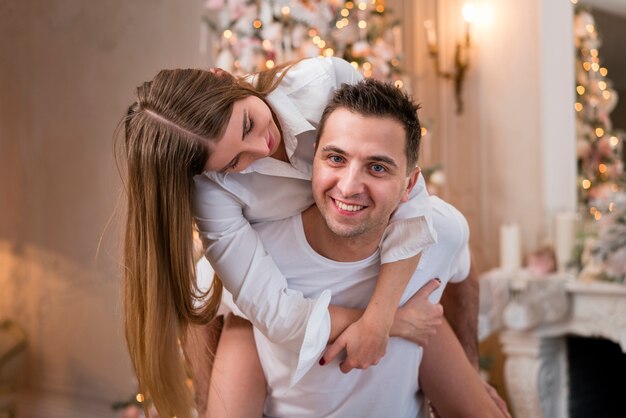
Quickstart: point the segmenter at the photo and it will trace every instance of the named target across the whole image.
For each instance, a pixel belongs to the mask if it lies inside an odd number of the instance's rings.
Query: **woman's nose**
[[[257,136],[255,138],[245,142],[246,147],[246,151],[257,158],[264,157],[268,155],[269,150],[267,142],[263,136]]]

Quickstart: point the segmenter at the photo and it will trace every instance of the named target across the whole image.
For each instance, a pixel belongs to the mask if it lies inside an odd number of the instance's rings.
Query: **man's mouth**
[[[356,212],[363,209],[365,206],[360,205],[348,204],[342,202],[334,199],[333,200],[336,206],[340,209],[344,211],[352,212]]]

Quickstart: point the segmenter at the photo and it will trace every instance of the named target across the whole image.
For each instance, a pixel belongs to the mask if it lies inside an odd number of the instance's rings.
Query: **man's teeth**
[[[336,205],[341,209],[347,211],[355,212],[356,211],[363,209],[364,206],[356,205],[349,205],[339,201],[335,200]]]

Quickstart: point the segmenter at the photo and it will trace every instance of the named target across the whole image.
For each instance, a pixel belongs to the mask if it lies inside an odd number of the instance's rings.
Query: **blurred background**
[[[591,300],[589,310],[615,305],[608,314],[616,328],[599,330],[572,320],[572,303],[580,289],[625,297],[626,232],[616,227],[625,224],[623,131],[626,123],[626,89],[626,0],[477,0],[369,0],[365,1],[269,0],[113,0],[93,2],[74,0],[0,0],[0,417],[118,417],[138,392],[125,347],[122,327],[120,249],[123,215],[122,186],[113,153],[116,129],[138,86],[164,68],[207,68],[216,66],[241,74],[266,68],[287,60],[319,55],[344,57],[367,76],[389,80],[410,91],[421,104],[420,119],[425,123],[421,163],[431,190],[462,210],[470,224],[473,259],[486,284],[481,293],[481,351],[485,376],[513,405],[518,392],[507,380],[516,366],[504,366],[507,356],[532,340],[529,370],[519,381],[545,382],[539,354],[547,337],[577,334],[612,341],[619,351],[610,365],[623,367],[626,324],[620,321],[625,299]],[[538,404],[530,408],[512,407],[516,416],[577,416],[568,400],[572,389],[558,377],[573,374],[564,366],[547,385],[551,391],[527,395]],[[531,294],[527,284],[553,276],[566,307],[553,316],[547,307],[557,305]],[[572,354],[575,350],[556,346],[555,352]],[[539,399],[560,399],[555,407]]]

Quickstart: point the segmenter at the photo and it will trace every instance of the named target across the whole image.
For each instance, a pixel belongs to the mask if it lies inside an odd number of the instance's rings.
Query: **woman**
[[[200,311],[194,306],[204,296],[197,287],[194,270],[192,231],[194,216],[209,260],[242,313],[270,339],[301,354],[291,377],[294,382],[318,361],[341,310],[329,305],[330,293],[325,291],[316,301],[286,289],[286,282],[265,250],[249,222],[283,218],[299,212],[312,204],[309,178],[317,126],[328,97],[344,82],[353,83],[362,78],[347,62],[333,58],[303,60],[295,65],[261,73],[249,80],[238,79],[228,74],[189,70],[162,71],[152,80],[137,88],[137,102],[130,106],[125,123],[125,156],[127,171],[128,212],[125,241],[125,328],[130,355],[142,390],[150,396],[162,416],[189,417],[193,400],[186,384],[187,376],[180,350],[189,323],[205,323],[215,316],[222,287],[215,282],[209,301]],[[400,296],[418,262],[420,250],[434,242],[428,198],[422,180],[407,203],[396,212],[382,242],[382,267],[376,290],[365,313],[337,339],[355,356],[355,367],[366,367],[382,357]],[[344,211],[360,210],[337,202]]]

